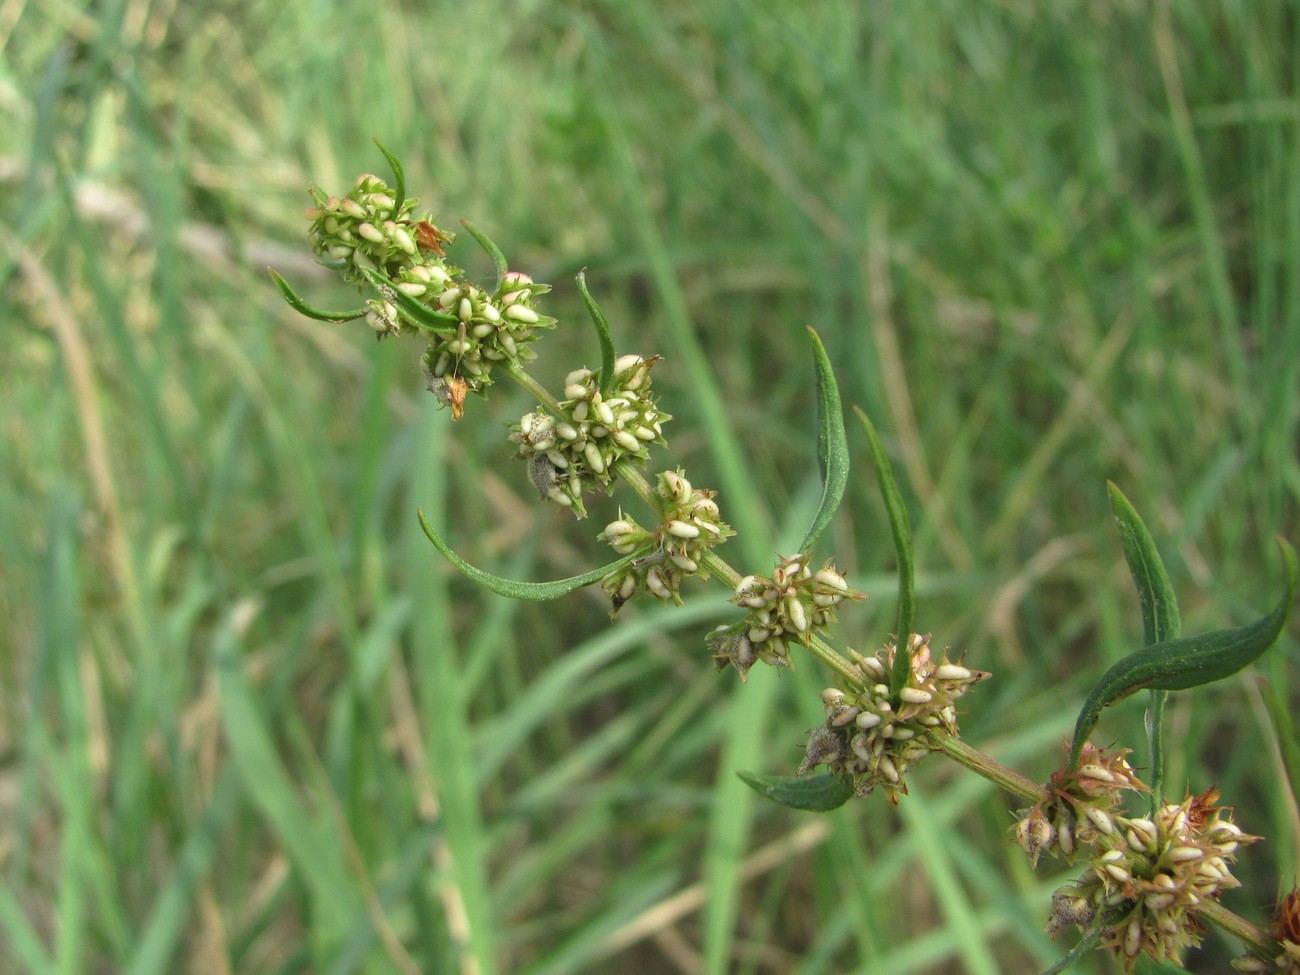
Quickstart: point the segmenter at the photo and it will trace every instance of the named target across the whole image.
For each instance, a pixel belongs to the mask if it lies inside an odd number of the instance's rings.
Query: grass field
[[[328,3],[28,2],[0,2],[0,210],[4,291],[0,390],[0,971],[31,973],[777,973],[1036,972],[1074,943],[1042,934],[1050,893],[1074,872],[1048,861],[1032,872],[1008,835],[1014,801],[937,756],[918,770],[897,810],[878,794],[819,817],[760,801],[733,772],[791,772],[820,713],[818,668],[715,675],[702,636],[730,614],[723,590],[697,584],[682,610],[633,603],[611,624],[598,589],[542,605],[509,603],[456,576],[420,533],[418,506],[471,562],[514,579],[572,576],[610,558],[595,537],[620,500],[597,500],[584,523],[540,506],[503,433],[531,402],[505,381],[455,423],[422,388],[418,344],[373,341],[365,326],[312,323],[286,308],[264,270],[272,264],[317,306],[357,303],[310,259],[302,216],[308,183],[341,193],[360,171],[384,172],[376,138],[405,162],[409,186],[447,227],[471,218],[532,276],[556,285],[544,308],[563,324],[540,345],[537,375],[550,384],[599,355],[572,279],[583,266],[623,349],[666,357],[654,371],[671,447],[655,459],[712,488],[738,534],[723,554],[755,572],[797,543],[818,497],[812,368],[804,326],[820,330],[846,399],[872,415],[894,459],[917,533],[919,628],[995,677],[964,698],[964,738],[1038,781],[1047,778],[1092,680],[1142,641],[1142,621],[1106,503],[1107,478],[1125,490],[1155,533],[1181,599],[1184,633],[1239,624],[1272,607],[1282,584],[1273,533],[1300,540],[1300,11],[1289,2],[622,2]],[[1170,791],[1219,785],[1244,830],[1268,837],[1243,853],[1226,906],[1259,923],[1300,874],[1300,824],[1259,687],[1296,702],[1297,628],[1245,675],[1170,700]],[[841,613],[837,641],[870,652],[889,638],[894,615],[892,546],[861,431],[850,428],[855,476],[825,549],[872,598]],[[1142,700],[1108,711],[1096,739],[1142,747]],[[1237,946],[1212,930],[1189,968],[1222,973]],[[451,257],[480,275],[491,268],[466,235]],[[1122,970],[1096,954],[1079,971]]]

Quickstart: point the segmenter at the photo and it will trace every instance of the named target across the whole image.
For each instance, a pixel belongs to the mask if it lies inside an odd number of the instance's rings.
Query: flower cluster
[[[430,389],[459,416],[465,392],[480,392],[491,383],[490,372],[494,363],[534,358],[530,344],[539,330],[555,326],[555,319],[538,314],[532,301],[551,289],[520,272],[505,272],[492,293],[462,279],[463,270],[446,262],[442,245],[455,239],[415,213],[416,200],[409,198],[397,203],[395,192],[377,176],[363,173],[347,196],[326,198],[319,190],[312,189],[317,205],[307,211],[313,248],[350,282],[368,287],[363,271],[378,271],[392,283],[380,289],[382,294],[365,302],[367,322],[379,338],[404,334],[425,334],[432,337],[422,359]],[[421,305],[415,317],[402,308],[406,298]]]
[[[635,596],[649,594],[662,601],[680,602],[679,590],[683,579],[691,574],[707,579],[707,573],[701,568],[704,552],[734,534],[733,529],[721,520],[714,491],[692,487],[681,471],[666,471],[658,476],[655,493],[664,518],[652,533],[621,514],[598,535],[620,554],[634,556],[632,560],[603,579],[600,585],[611,598],[613,614]]]
[[[1081,749],[1079,762],[1073,772],[1062,769],[1052,772],[1042,800],[1032,807],[1020,811],[1014,830],[1014,837],[1035,866],[1043,853],[1061,856],[1072,863],[1077,852],[1092,845],[1101,834],[1109,834],[1113,816],[1121,806],[1123,790],[1149,791],[1147,786],[1140,781],[1125,758],[1130,750],[1121,748],[1109,754],[1086,741]]]
[[[1176,804],[1163,804],[1151,819],[1116,816],[1097,822],[1097,839],[1086,871],[1074,884],[1055,893],[1048,934],[1070,924],[1085,927],[1102,918],[1101,946],[1114,952],[1128,970],[1143,952],[1158,960],[1176,961],[1181,948],[1198,945],[1203,928],[1196,916],[1201,907],[1225,889],[1240,886],[1228,868],[1240,844],[1256,841],[1233,824],[1228,809],[1214,806],[1219,793],[1213,788]]]
[[[428,265],[407,270],[397,287],[413,297],[431,301],[436,308],[455,317],[456,325],[435,333],[422,359],[432,389],[449,376],[461,378],[474,392],[491,383],[490,370],[496,362],[534,359],[536,354],[528,346],[534,339],[538,330],[554,327],[556,319],[539,314],[532,306],[533,298],[549,291],[549,285],[536,283],[523,272],[506,272],[493,295],[467,282],[456,284],[447,277],[442,288],[437,288],[438,271],[446,269]],[[427,283],[420,281],[419,276],[432,278]]]
[[[821,694],[827,717],[826,724],[811,733],[799,775],[821,765],[852,779],[856,796],[865,796],[878,786],[883,787],[891,804],[908,791],[904,779],[909,766],[937,747],[936,736],[941,733],[956,734],[957,724],[954,702],[973,684],[989,676],[986,672],[971,670],[943,656],[935,662],[930,649],[930,636],[911,634],[907,647],[911,664],[907,684],[892,692],[887,683],[898,648],[891,643],[872,658],[853,653],[865,689],[852,694],[837,688],[827,688]]]
[[[636,355],[623,355],[615,361],[613,383],[605,394],[600,391],[599,375],[586,368],[569,373],[565,381],[565,399],[559,402],[559,417],[542,408],[525,415],[511,430],[510,439],[519,445],[515,456],[529,461],[529,475],[541,496],[570,509],[580,518],[587,513],[581,497],[587,489],[597,484],[608,488],[614,480],[614,465],[625,459],[646,460],[650,443],[664,444],[661,425],[671,417],[659,410],[650,395],[649,372],[659,357],[645,359]]]
[[[314,186],[311,191],[316,206],[308,209],[306,215],[312,222],[309,234],[313,250],[350,283],[364,286],[367,282],[362,270],[378,271],[395,280],[403,269],[424,262],[426,253],[442,258],[442,244],[453,239],[424,219],[415,219],[414,212],[417,200],[408,198],[398,203],[394,192],[383,180],[373,174],[360,174],[351,191],[344,197],[327,197]]]
[[[1300,890],[1293,889],[1279,902],[1271,927],[1271,932],[1277,943],[1277,951],[1268,956],[1252,954],[1233,961],[1234,968],[1244,973],[1268,973],[1272,975],[1300,975]]]
[[[782,666],[788,662],[788,641],[793,639],[806,644],[815,632],[828,626],[834,620],[834,608],[845,599],[863,599],[865,594],[851,588],[830,561],[814,573],[807,553],[780,558],[770,577],[750,575],[741,579],[732,595],[732,602],[747,609],[746,617],[741,622],[717,628],[707,641],[719,669],[734,665],[743,680],[754,662],[761,660],[771,665]]]

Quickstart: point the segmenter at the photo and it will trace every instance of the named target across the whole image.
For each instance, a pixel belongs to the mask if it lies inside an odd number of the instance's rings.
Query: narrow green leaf
[[[1285,704],[1280,698],[1275,687],[1268,680],[1260,679],[1258,684],[1277,738],[1290,790],[1293,798],[1300,798],[1300,739],[1297,735],[1290,713]]]
[[[515,599],[530,601],[545,601],[557,598],[600,580],[607,574],[624,566],[632,560],[633,556],[628,556],[578,576],[542,583],[513,581],[492,575],[464,561],[436,534],[421,510],[418,514],[420,523],[426,535],[435,547],[464,574],[477,583],[494,592]]]
[[[466,220],[461,220],[462,224],[493,261],[497,274],[496,283],[493,290],[494,295],[500,295],[503,280],[508,268],[508,263],[504,254],[491,238],[481,231],[473,224]]]
[[[897,627],[898,647],[890,680],[890,689],[901,689],[909,679],[911,663],[907,649],[914,619],[915,605],[915,572],[910,522],[887,457],[871,422],[863,410],[855,406],[855,411],[866,433],[883,500],[887,510],[897,556],[899,583],[899,605]]]
[[[587,288],[584,268],[578,275],[576,280],[580,294],[585,304],[598,336],[601,352],[601,367],[599,389],[602,395],[607,395],[613,386],[616,357],[615,349],[607,322],[601,310]]]
[[[844,804],[854,794],[850,780],[826,772],[805,776],[786,776],[764,775],[738,770],[737,775],[755,791],[773,801],[794,809],[816,812],[828,812]]]
[[[1176,639],[1180,636],[1181,623],[1175,593],[1153,539],[1136,510],[1113,482],[1107,482],[1107,489],[1125,557],[1138,594],[1143,617],[1144,646]],[[1163,715],[1168,691],[1152,689],[1148,725],[1148,733],[1152,767],[1151,776],[1151,801],[1153,816],[1163,803],[1164,754],[1163,745]]]
[[[386,275],[371,269],[361,269],[365,277],[380,293],[385,300],[395,304],[412,324],[425,330],[445,334],[455,334],[459,320],[455,315],[433,309],[397,288]]]
[[[1144,523],[1129,501],[1115,484],[1107,481],[1107,488],[1113,513],[1117,524],[1124,554],[1138,593],[1144,624],[1144,644],[1148,645],[1179,638],[1180,632],[1180,616],[1174,591],[1154,542]]]
[[[838,386],[824,346],[815,330],[809,327],[808,332],[813,349],[816,380],[817,412],[817,451],[822,484],[822,493],[817,511],[800,547],[800,551],[808,552],[822,532],[830,523],[842,500],[847,483],[849,470],[849,455]]]
[[[302,315],[317,320],[338,323],[354,320],[363,317],[366,311],[364,307],[356,311],[340,312],[328,312],[319,310],[307,305],[275,270],[268,267],[268,272],[287,303]]]
[[[372,140],[384,156],[393,172],[395,184],[394,191],[395,199],[394,214],[399,214],[402,206],[405,201],[405,182],[403,168],[397,158],[393,155],[377,140]]]
[[[1093,688],[1077,718],[1069,768],[1076,768],[1082,744],[1096,724],[1102,709],[1143,688],[1168,691],[1188,689],[1226,678],[1254,661],[1275,642],[1285,624],[1300,581],[1300,566],[1294,549],[1280,535],[1277,540],[1283,558],[1286,580],[1284,594],[1273,612],[1248,625],[1154,644],[1128,655],[1109,669]]]

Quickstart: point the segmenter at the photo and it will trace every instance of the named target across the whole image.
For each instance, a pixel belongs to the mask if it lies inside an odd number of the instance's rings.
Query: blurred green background
[[[599,591],[523,606],[475,589],[437,557],[414,520],[421,506],[471,562],[516,579],[570,576],[609,559],[594,538],[620,499],[596,502],[586,523],[541,508],[503,433],[530,404],[502,381],[456,425],[422,389],[418,347],[296,317],[264,273],[272,264],[317,306],[358,303],[310,260],[302,215],[308,182],[342,193],[360,171],[384,172],[376,138],[405,162],[409,188],[447,227],[471,218],[524,270],[555,285],[536,373],[549,384],[599,356],[572,280],[583,266],[623,350],[665,356],[655,373],[671,447],[654,458],[711,488],[740,535],[722,553],[744,571],[764,571],[801,536],[818,492],[807,324],[820,329],[846,399],[871,413],[892,455],[918,530],[919,627],[994,676],[963,702],[966,740],[1041,781],[1055,765],[1089,681],[1141,641],[1141,619],[1109,516],[1104,481],[1114,479],[1148,520],[1180,594],[1185,634],[1238,624],[1270,608],[1281,585],[1272,533],[1300,540],[1300,124],[1298,7],[1284,2],[621,2],[27,2],[0,2],[0,249],[4,286],[0,431],[0,970],[39,973],[1027,972],[1047,967],[1074,939],[1042,934],[1050,892],[1073,874],[1055,862],[1031,871],[1009,841],[1012,801],[938,757],[923,765],[897,810],[876,795],[819,818],[757,801],[732,771],[791,772],[827,680],[810,660],[792,673],[714,674],[702,635],[730,615],[722,591],[699,584],[681,611],[633,604],[611,625]],[[1171,700],[1170,790],[1220,785],[1242,828],[1268,838],[1245,852],[1227,906],[1258,922],[1299,873],[1297,814],[1258,685],[1294,703],[1296,628],[1248,674]],[[870,653],[891,635],[892,551],[860,430],[850,428],[856,475],[825,551],[873,598],[842,613],[836,639]],[[1143,747],[1138,696],[1104,716],[1096,740]],[[1212,930],[1191,969],[1223,972],[1235,946]],[[484,277],[490,266],[466,236],[450,257]],[[1121,970],[1096,955],[1081,970]]]

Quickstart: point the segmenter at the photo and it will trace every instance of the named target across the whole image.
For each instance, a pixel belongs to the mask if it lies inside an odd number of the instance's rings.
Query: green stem
[[[1151,706],[1149,716],[1149,740],[1152,765],[1151,784],[1151,813],[1153,820],[1163,804],[1163,782],[1165,770],[1165,758],[1163,746],[1163,720],[1165,704],[1168,697],[1168,691],[1154,689],[1151,693]]]
[[[1005,790],[1033,804],[1044,798],[1044,791],[1041,786],[997,762],[953,735],[944,734],[937,737],[938,746],[953,760],[991,781]]]
[[[1223,930],[1245,943],[1266,957],[1274,957],[1278,951],[1278,942],[1265,930],[1237,915],[1223,906],[1217,901],[1212,900],[1202,904],[1198,911],[1199,916],[1215,924]]]
[[[504,364],[504,371],[520,386],[527,391],[544,407],[557,416],[562,413],[559,403],[548,391],[519,365],[517,361],[509,361]]]

